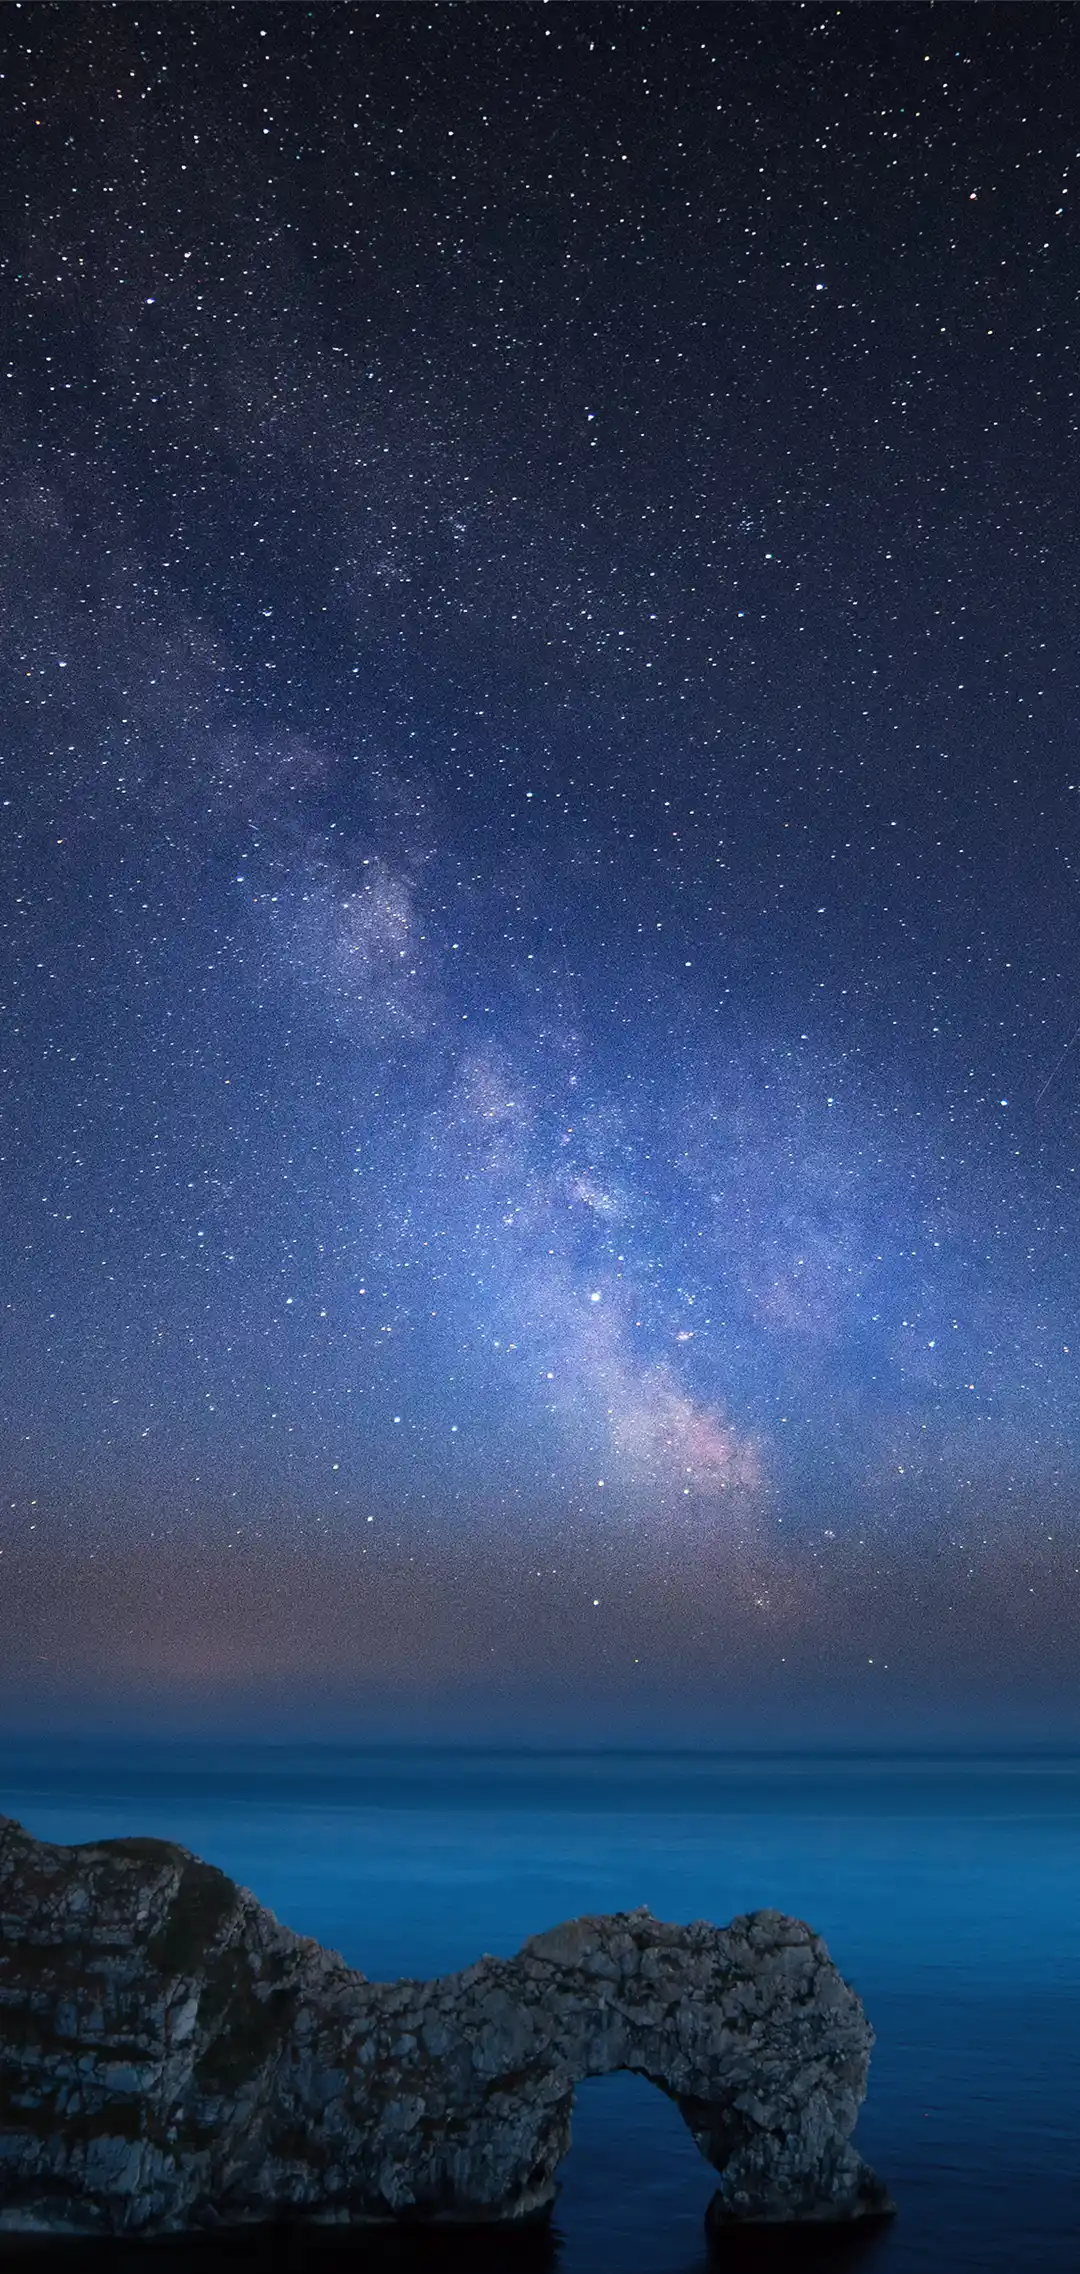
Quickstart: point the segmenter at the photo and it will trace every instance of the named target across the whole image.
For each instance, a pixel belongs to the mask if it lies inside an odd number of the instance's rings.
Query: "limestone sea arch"
[[[291,1931],[222,1872],[168,1841],[122,1838],[66,1847],[39,1842],[12,1820],[0,1817],[0,2231],[148,2235],[212,2229],[283,2219],[323,2224],[528,2221],[549,2211],[569,2141],[574,2090],[583,2079],[632,2069],[672,2098],[718,2178],[711,2227],[848,2220],[887,2214],[893,2205],[850,2139],[865,2091],[873,2034],[860,2001],[810,1927],[773,1909],[746,1914],[725,1926],[664,1924],[645,1910],[573,1920],[534,1937],[512,1959],[488,1958],[437,1980],[369,1981],[335,1953]]]

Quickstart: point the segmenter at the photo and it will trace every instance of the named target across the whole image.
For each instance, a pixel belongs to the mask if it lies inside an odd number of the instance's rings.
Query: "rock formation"
[[[853,2219],[892,2210],[884,2191],[850,2144],[874,2039],[859,2000],[808,1926],[769,1909],[735,1919],[728,1927],[664,1925],[645,1911],[572,1921],[531,1939],[513,1960],[486,1957],[458,1974],[431,1981],[369,1982],[335,1954],[285,1928],[246,1891],[175,1844],[133,1837],[66,1848],[38,1843],[13,1821],[0,1817],[0,2232],[154,2234],[289,2219],[320,2223],[521,2220],[548,2211],[569,2139],[574,2086],[583,2078],[626,2068],[644,2074],[673,2099],[720,2181],[709,2226]]]

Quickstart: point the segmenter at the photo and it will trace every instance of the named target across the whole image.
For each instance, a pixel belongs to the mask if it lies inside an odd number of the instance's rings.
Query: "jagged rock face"
[[[574,2086],[583,2078],[630,2068],[673,2097],[721,2183],[709,2223],[848,2219],[892,2208],[850,2143],[874,2039],[860,2002],[809,1927],[772,1910],[746,1915],[725,1928],[663,1925],[644,1911],[574,1921],[531,1939],[513,1960],[484,1958],[461,1973],[432,1981],[369,1982],[335,1954],[291,1932],[222,1873],[168,1842],[127,1838],[68,1848],[39,1844],[10,1819],[0,1818],[0,2230],[151,2234],[291,2217],[320,2222],[521,2220],[549,2208],[569,2138]]]

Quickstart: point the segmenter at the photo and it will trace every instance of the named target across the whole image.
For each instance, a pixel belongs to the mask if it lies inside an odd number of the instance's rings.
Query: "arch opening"
[[[719,2177],[700,2151],[674,2099],[663,2087],[640,2071],[621,2069],[585,2078],[574,2089],[570,2122],[570,2144],[557,2168],[557,2192],[553,2214],[556,2229],[571,2228],[594,2263],[643,2263],[646,2255],[641,2246],[654,2236],[666,2255],[673,2241],[684,2243],[688,2265],[700,2252],[703,2223]]]

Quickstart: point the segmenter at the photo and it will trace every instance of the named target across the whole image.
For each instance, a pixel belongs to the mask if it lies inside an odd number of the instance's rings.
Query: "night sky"
[[[3,984],[0,1683],[9,1716],[571,1737],[1080,1728],[1080,759],[1078,724],[1080,18],[1063,5],[38,5],[0,21]]]

